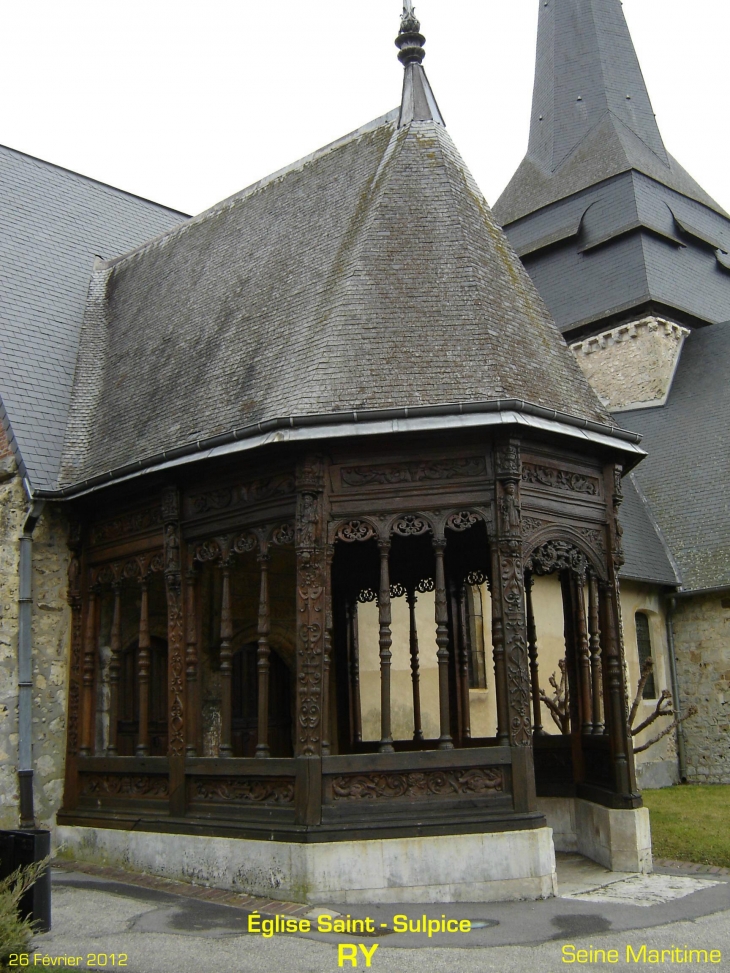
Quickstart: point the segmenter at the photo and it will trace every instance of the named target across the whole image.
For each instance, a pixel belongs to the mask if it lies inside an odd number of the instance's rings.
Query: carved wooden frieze
[[[344,774],[331,778],[331,801],[358,800],[391,800],[400,798],[415,799],[427,799],[437,797],[466,797],[499,795],[505,791],[504,771],[501,767],[473,768],[407,772]]]
[[[193,779],[193,796],[198,799],[211,802],[222,803],[255,804],[290,804],[294,802],[295,788],[295,779],[286,777],[199,777]]]
[[[343,467],[340,474],[343,486],[354,488],[375,485],[395,485],[405,483],[418,483],[460,479],[472,479],[482,477],[486,474],[486,462],[484,457],[477,456],[448,459],[408,461],[400,463],[347,467]]]
[[[116,561],[105,564],[92,571],[91,586],[105,586],[114,584],[124,580],[139,580],[148,578],[150,574],[164,572],[166,565],[165,554],[161,551],[142,554],[123,561]],[[179,547],[176,555],[179,560]]]
[[[90,533],[90,542],[92,546],[123,540],[132,536],[149,532],[161,527],[163,523],[163,516],[161,506],[156,506],[134,511],[100,523],[93,526]]]
[[[126,775],[93,773],[81,775],[81,796],[92,797],[106,796],[136,798],[165,798],[169,796],[169,784],[167,775],[153,775],[131,774]]]
[[[560,492],[565,492],[589,496],[599,496],[600,483],[598,478],[579,473],[539,465],[532,463],[524,463],[522,470],[522,482],[528,484]]]
[[[247,506],[274,499],[293,495],[295,488],[295,480],[291,474],[285,473],[244,484],[237,484],[189,495],[185,501],[185,515],[190,518],[198,517]]]

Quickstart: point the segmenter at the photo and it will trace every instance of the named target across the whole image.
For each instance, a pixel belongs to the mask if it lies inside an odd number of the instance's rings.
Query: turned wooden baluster
[[[390,544],[386,541],[380,541],[378,545],[380,556],[380,583],[378,597],[379,619],[379,644],[381,695],[381,738],[379,748],[379,752],[394,752],[391,725],[391,648],[392,642],[389,567],[389,556]]]
[[[603,735],[605,729],[603,717],[602,682],[601,648],[600,643],[598,580],[596,576],[591,572],[588,582],[589,602],[588,622],[591,663],[592,697],[593,703],[593,735]]]
[[[350,613],[350,630],[351,664],[350,672],[353,704],[353,741],[359,744],[362,740],[362,723],[359,670],[359,644],[358,611],[357,602],[355,601],[351,604]]]
[[[137,756],[148,756],[150,751],[149,740],[149,688],[151,655],[150,650],[151,646],[149,630],[149,582],[146,574],[140,579],[141,600],[137,660],[138,680],[138,740],[135,752]]]
[[[118,579],[112,586],[114,601],[110,640],[111,655],[109,667],[109,687],[110,691],[109,704],[109,732],[107,752],[107,756],[116,756],[118,752],[118,703],[121,662],[121,596],[122,590],[121,583]]]
[[[221,711],[221,738],[219,750],[219,757],[229,757],[233,755],[231,739],[232,723],[232,648],[233,626],[230,591],[230,558],[225,557],[221,563],[222,579],[220,638]]]
[[[546,735],[541,720],[541,710],[537,638],[532,592],[534,581],[532,573],[527,572],[525,578],[527,629],[529,664],[530,670],[533,716],[533,734],[538,735]]]
[[[82,674],[82,709],[83,717],[81,745],[79,749],[79,756],[90,756],[92,752],[95,722],[94,705],[94,689],[96,669],[96,660],[98,653],[97,618],[97,606],[98,594],[94,586],[89,591],[84,647],[84,653]]]
[[[503,623],[500,608],[500,581],[499,555],[495,545],[491,555],[492,576],[489,587],[491,598],[492,622],[492,636],[497,716],[497,744],[501,746],[509,745],[509,727],[506,666]]]
[[[186,673],[187,710],[186,715],[186,754],[192,757],[197,755],[200,714],[200,700],[198,674],[196,593],[197,575],[191,559],[186,576],[186,651],[185,655]]]
[[[469,636],[466,585],[462,584],[459,589],[458,598],[459,622],[459,646],[460,650],[459,663],[459,673],[461,688],[462,721],[461,730],[462,739],[470,739],[471,735],[470,720],[469,677]]]
[[[590,662],[590,654],[586,619],[584,593],[585,576],[577,572],[573,577],[575,614],[575,629],[581,697],[581,729],[583,734],[591,734],[593,730],[592,699],[592,692]]]
[[[409,638],[410,660],[412,683],[413,711],[414,725],[413,740],[424,740],[422,725],[420,693],[420,674],[419,649],[415,607],[417,602],[415,591],[411,589],[407,593],[407,601],[409,609]]]
[[[435,611],[439,690],[440,735],[437,749],[453,749],[453,742],[450,732],[449,679],[449,645],[448,612],[444,564],[445,538],[434,537],[433,544],[435,559]]]
[[[268,579],[268,568],[271,557],[265,547],[258,557],[260,568],[260,593],[258,617],[258,641],[257,662],[258,684],[258,740],[255,753],[256,758],[266,758],[270,756],[270,749],[268,741],[270,663],[270,647],[269,643],[270,625],[270,613]]]

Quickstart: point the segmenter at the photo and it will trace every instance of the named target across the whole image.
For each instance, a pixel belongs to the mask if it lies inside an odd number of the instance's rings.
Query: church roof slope
[[[209,437],[281,417],[520,399],[611,428],[611,423],[566,346],[439,120],[415,118],[399,128],[397,111],[241,193],[148,246],[97,270],[90,286],[60,485],[73,484]]]
[[[621,5],[620,0],[540,0],[536,69],[528,153],[493,209],[497,218],[503,226],[604,180],[630,170],[637,170],[666,186],[725,215],[723,210],[665,150]]]
[[[648,456],[634,474],[649,501],[663,535],[669,544],[681,572],[683,585],[688,591],[730,585],[730,425],[730,326],[729,322],[691,331],[685,342],[667,403],[662,407],[622,413],[621,417],[630,427],[643,433]]]
[[[69,409],[79,337],[91,272],[96,255],[108,258],[118,255],[185,220],[185,215],[8,148],[0,146],[0,265],[3,271],[0,292],[0,410],[13,442],[16,456],[22,472],[36,488],[52,487],[57,479],[67,415]]]

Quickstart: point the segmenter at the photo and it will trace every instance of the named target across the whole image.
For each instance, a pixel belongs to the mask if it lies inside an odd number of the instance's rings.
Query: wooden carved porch
[[[60,824],[304,841],[530,829],[545,824],[536,807],[536,794],[574,794],[613,807],[639,806],[627,736],[616,573],[620,564],[620,469],[599,457],[553,456],[526,441],[462,435],[446,448],[426,436],[399,444],[371,445],[366,458],[345,445],[260,466],[256,478],[230,466],[203,477],[159,485],[156,503],[129,492],[87,514],[72,537],[69,597],[73,612],[66,790]],[[558,571],[563,595],[569,706],[564,734],[547,735],[540,698],[539,637],[531,597],[533,577]],[[491,639],[490,687],[496,710],[494,734],[473,733],[469,699],[476,679],[472,609],[475,592],[488,591]],[[363,733],[362,625],[365,610],[377,613],[378,738]],[[393,607],[398,603],[408,620],[409,685],[393,690]],[[437,684],[437,733],[427,734],[421,677],[428,662]],[[408,733],[394,733],[393,708],[407,703]],[[423,627],[424,604],[434,605],[430,626]]]

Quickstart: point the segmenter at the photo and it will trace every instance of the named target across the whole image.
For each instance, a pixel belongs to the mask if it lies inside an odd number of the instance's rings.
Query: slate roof
[[[620,415],[628,426],[642,433],[648,456],[633,474],[647,497],[661,529],[679,566],[684,589],[692,590],[730,585],[730,421],[730,322],[693,331],[686,339],[667,402],[663,407],[631,411]]]
[[[493,209],[563,333],[574,335],[599,330],[611,319],[657,311],[691,325],[723,322],[730,316],[730,218],[665,150],[619,0],[551,0],[540,5],[535,83],[528,153]]]
[[[623,543],[625,562],[620,573],[622,579],[629,579],[675,587],[680,586],[681,578],[673,563],[671,556],[654,517],[652,509],[637,483],[636,474],[632,473],[625,477],[622,483],[624,500],[620,508],[620,520],[623,530]]]
[[[60,484],[66,486],[200,439],[277,417],[516,398],[601,423],[610,423],[441,124],[416,118],[399,128],[397,110],[217,206],[150,245],[96,270],[91,281]]]
[[[71,393],[79,335],[92,267],[96,255],[109,259],[180,223],[184,215],[5,147],[0,147],[0,276],[0,408],[22,470],[36,488],[50,487],[56,482]]]

